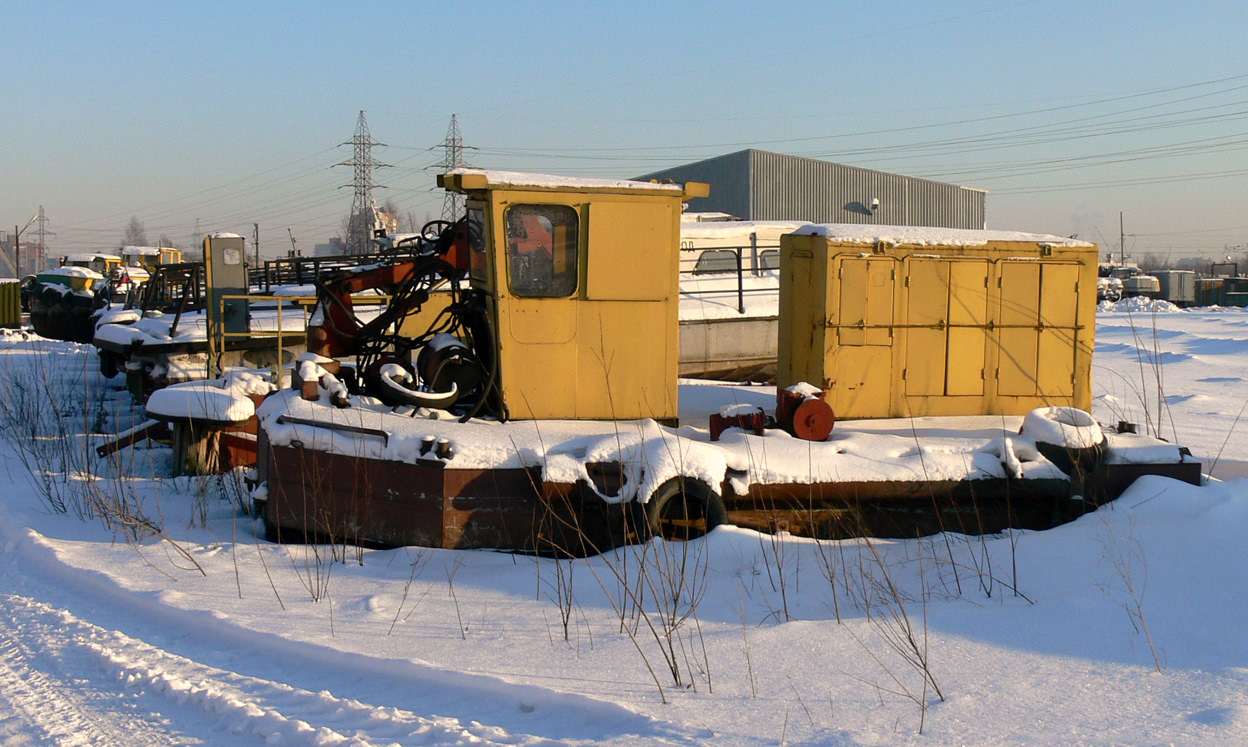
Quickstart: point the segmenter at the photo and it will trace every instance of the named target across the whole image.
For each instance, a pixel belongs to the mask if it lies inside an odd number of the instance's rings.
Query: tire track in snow
[[[334,745],[413,744],[481,745],[539,745],[555,743],[526,735],[509,735],[505,730],[473,722],[465,725],[455,718],[426,718],[398,708],[373,706],[354,700],[338,698],[327,691],[313,692],[212,667],[157,649],[114,632],[118,648],[93,642],[83,644],[95,654],[103,668],[124,685],[160,694],[179,703],[197,706],[216,717],[225,729],[236,734],[253,734],[267,741],[288,744]]]
[[[40,627],[20,630],[12,626],[8,620],[20,619],[12,614],[14,607],[32,602],[6,594],[2,602],[7,614],[0,618],[0,696],[45,742],[65,745],[160,745],[169,743],[168,735],[156,735],[138,720],[121,713],[114,708],[92,709],[86,703],[87,699],[73,677],[61,672]],[[29,645],[23,638],[35,638]]]
[[[105,629],[47,604],[9,594],[0,598],[4,618],[24,621],[21,632],[0,620],[0,697],[10,702],[26,721],[50,742],[69,745],[159,745],[171,742],[168,734],[155,735],[130,723],[102,724],[72,697],[73,688],[52,680],[30,665],[40,656],[32,650],[63,648],[62,661],[80,653],[96,667],[95,672],[73,672],[84,677],[109,678],[108,686],[129,690],[132,695],[167,701],[173,707],[168,718],[176,723],[177,711],[188,707],[204,714],[218,733],[251,736],[268,743],[324,745],[422,744],[531,746],[556,743],[530,735],[513,735],[500,728],[449,717],[421,717],[409,711],[335,697],[329,691],[313,692],[199,663],[115,631]],[[31,639],[28,646],[20,637]]]

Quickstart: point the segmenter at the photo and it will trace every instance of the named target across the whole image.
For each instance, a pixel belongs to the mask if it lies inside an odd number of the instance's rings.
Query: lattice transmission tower
[[[386,188],[373,182],[373,171],[378,168],[389,167],[373,157],[371,151],[372,147],[384,147],[384,144],[373,140],[369,132],[364,111],[360,111],[355,132],[352,139],[341,144],[353,146],[353,156],[351,160],[342,162],[335,166],[351,166],[353,170],[353,182],[342,187],[352,187],[354,191],[353,203],[348,219],[347,253],[352,254],[368,253],[373,220],[373,190]]]
[[[457,119],[457,115],[452,114],[450,124],[443,144],[439,147],[443,148],[443,158],[435,166],[441,174],[457,168],[469,167],[464,156],[464,151],[472,148],[464,145]],[[463,216],[465,209],[464,205],[465,195],[448,191],[445,196],[441,219],[452,222]]]
[[[36,219],[37,223],[37,239],[38,245],[36,259],[36,270],[40,270],[45,269],[48,265],[47,258],[48,254],[47,241],[48,237],[55,237],[56,233],[46,229],[50,221],[45,214],[44,207],[40,204],[38,214]]]

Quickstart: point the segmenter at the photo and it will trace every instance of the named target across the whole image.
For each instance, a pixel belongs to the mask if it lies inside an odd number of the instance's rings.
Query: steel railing
[[[779,244],[768,245],[734,246],[695,248],[684,247],[680,251],[681,296],[690,298],[735,296],[737,311],[743,315],[746,311],[746,297],[774,295],[778,292]],[[775,283],[760,282],[748,288],[745,281],[750,278],[763,279],[775,277]],[[695,287],[706,284],[711,287]],[[707,281],[697,283],[685,281]]]

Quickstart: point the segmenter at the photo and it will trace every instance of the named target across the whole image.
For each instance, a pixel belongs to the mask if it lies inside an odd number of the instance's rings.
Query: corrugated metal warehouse
[[[687,210],[699,212],[724,212],[745,220],[794,220],[821,223],[856,223],[985,229],[985,190],[877,171],[798,156],[749,149],[645,175],[640,180],[704,181],[711,185],[710,197],[691,200]]]

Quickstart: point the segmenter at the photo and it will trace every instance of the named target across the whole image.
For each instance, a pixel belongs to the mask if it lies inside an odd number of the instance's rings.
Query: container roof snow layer
[[[1094,244],[1070,238],[1051,235],[1009,231],[863,224],[806,224],[793,232],[798,235],[823,236],[834,242],[874,244],[929,246],[984,246],[991,242],[1015,242],[1077,248],[1092,248]]]

